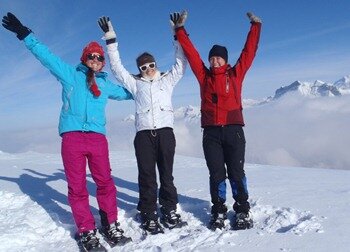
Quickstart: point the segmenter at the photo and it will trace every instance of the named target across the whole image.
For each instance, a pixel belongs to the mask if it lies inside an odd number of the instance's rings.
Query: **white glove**
[[[262,23],[261,19],[253,14],[252,12],[248,12],[247,15],[251,22],[253,22]]]
[[[181,12],[181,15],[179,12],[175,12],[171,14],[170,15],[170,21],[171,27],[172,27],[174,31],[176,28],[184,26],[185,22],[187,18],[188,14],[186,10],[185,10]]]
[[[103,37],[102,38],[103,40],[116,39],[116,34],[114,30],[111,22],[109,18],[104,16],[100,18],[99,17],[98,23],[100,27],[105,33]]]

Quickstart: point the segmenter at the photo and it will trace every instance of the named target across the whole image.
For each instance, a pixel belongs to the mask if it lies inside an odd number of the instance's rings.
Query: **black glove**
[[[179,12],[175,12],[171,14],[170,15],[170,19],[174,26],[174,28],[177,24],[180,18],[180,14]]]
[[[108,44],[115,43],[116,41],[116,34],[114,30],[111,22],[109,18],[104,16],[100,18],[99,17],[98,23],[100,27],[103,31],[105,33],[103,37],[101,38],[106,41],[107,46]]]
[[[109,17],[102,16],[104,17],[99,18],[98,23],[100,27],[105,33],[109,31],[108,22],[109,21],[110,21]]]
[[[170,22],[172,26],[175,29],[184,26],[188,14],[185,10],[180,13],[179,12],[175,12],[172,14],[170,14]]]
[[[22,40],[32,32],[30,29],[22,25],[22,24],[16,17],[16,16],[9,12],[6,14],[8,15],[3,17],[2,22],[3,27],[10,31],[11,31],[17,34],[17,38],[21,40]]]

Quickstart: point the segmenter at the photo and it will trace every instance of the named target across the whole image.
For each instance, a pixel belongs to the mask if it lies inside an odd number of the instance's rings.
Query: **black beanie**
[[[226,47],[218,45],[214,45],[209,52],[208,60],[210,60],[210,58],[214,56],[218,56],[224,59],[227,64],[228,60],[228,53]]]
[[[138,56],[136,60],[137,66],[138,67],[139,67],[147,63],[155,62],[155,60],[153,56],[147,52],[142,53],[140,56]]]

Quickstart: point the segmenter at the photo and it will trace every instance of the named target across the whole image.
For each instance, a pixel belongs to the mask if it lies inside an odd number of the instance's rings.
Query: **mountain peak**
[[[350,75],[346,75],[348,76],[345,76],[340,79],[334,83],[334,86],[337,87],[341,94],[350,94]]]
[[[319,80],[314,81],[313,83],[309,82],[296,81],[291,84],[287,86],[282,86],[281,88],[277,89],[273,98],[274,100],[280,98],[280,97],[290,93],[298,93],[306,97],[313,97],[336,96],[341,96],[342,94],[349,93],[350,95],[350,75],[344,77],[335,83],[334,84],[330,84],[323,81]]]

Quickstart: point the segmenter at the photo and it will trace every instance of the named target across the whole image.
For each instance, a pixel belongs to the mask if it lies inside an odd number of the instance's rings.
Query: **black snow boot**
[[[240,230],[249,229],[253,227],[253,221],[250,213],[249,212],[247,213],[242,212],[240,213],[236,213],[235,217],[234,218],[233,225],[233,229],[236,230]]]
[[[228,210],[225,204],[221,203],[217,204],[214,204],[211,209],[211,218],[209,224],[209,229],[214,230],[218,229],[222,229],[225,227],[225,223],[224,222],[227,218],[227,210]]]
[[[102,226],[102,228],[100,230],[101,233],[110,246],[113,247],[117,245],[120,246],[124,245],[127,243],[132,241],[133,240],[129,237],[124,236],[124,232],[119,226],[121,225],[117,222],[114,222],[107,226]]]
[[[141,213],[141,227],[147,234],[151,234],[153,235],[161,233],[164,233],[164,231],[158,221],[158,216],[156,212],[152,213]]]
[[[96,229],[90,231],[79,233],[78,236],[79,236],[78,239],[79,244],[82,250],[88,252],[103,252],[107,251],[106,248],[101,245],[97,236],[96,235]]]
[[[226,213],[214,213],[211,215],[211,219],[209,223],[209,229],[213,230],[214,232],[217,229],[223,229],[225,227],[225,223],[224,222],[227,218],[227,217]]]
[[[183,227],[183,226],[187,225],[187,222],[183,221],[182,220],[180,214],[176,213],[176,210],[169,210],[164,207],[161,207],[161,211],[162,215],[161,222],[165,227],[170,229]]]

